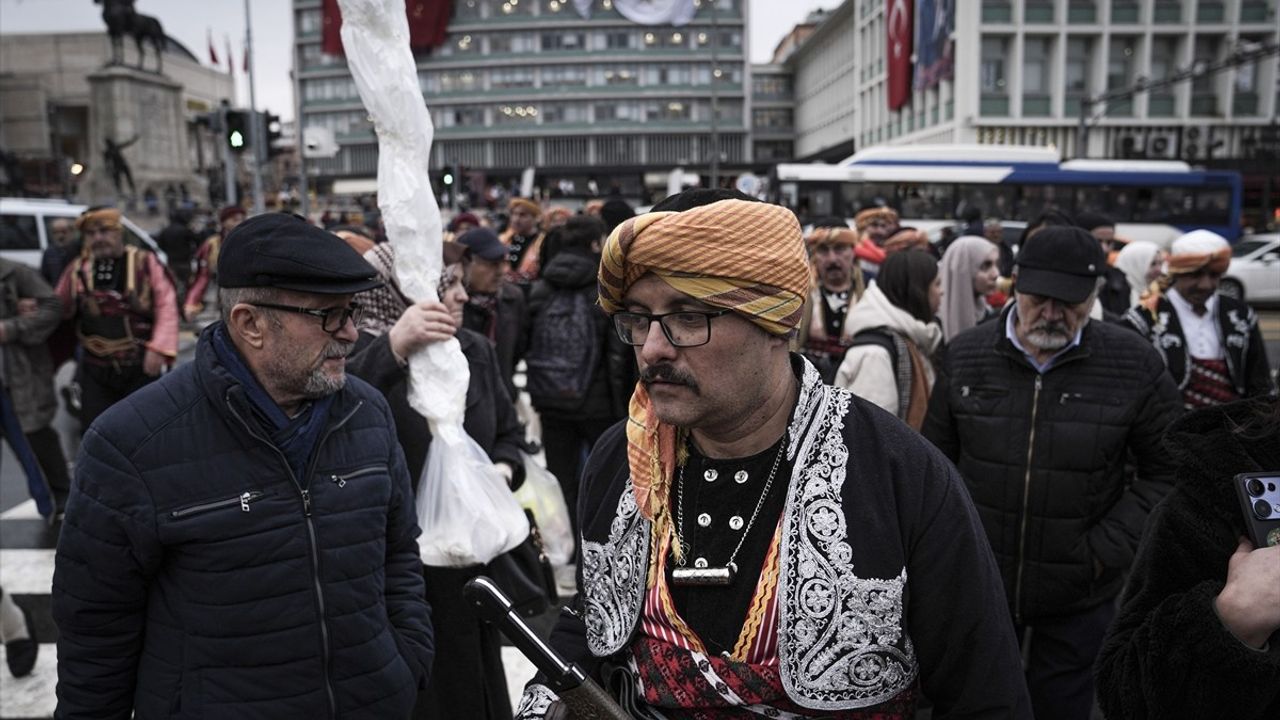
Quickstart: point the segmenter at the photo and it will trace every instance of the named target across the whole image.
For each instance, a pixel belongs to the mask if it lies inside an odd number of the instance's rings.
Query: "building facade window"
[[[517,104],[509,105],[505,104],[497,107],[493,115],[495,125],[531,125],[536,124],[540,113],[539,109],[533,104]]]
[[[489,52],[495,54],[513,54],[534,52],[538,50],[538,37],[532,33],[496,33],[490,35],[488,39],[489,45]]]
[[[1051,114],[1051,94],[1053,85],[1051,81],[1052,55],[1052,38],[1048,36],[1026,36],[1024,40],[1023,81],[1023,114],[1030,116],[1046,116]]]
[[[636,65],[608,65],[591,68],[591,84],[597,86],[634,86],[639,84],[640,71]]]
[[[584,66],[575,65],[571,66],[549,66],[541,68],[542,87],[568,86],[582,86],[587,84],[587,70]]]
[[[322,16],[322,12],[320,8],[301,9],[297,13],[297,26],[299,35],[306,35],[320,32],[323,25]]]
[[[579,31],[565,31],[563,32],[546,32],[541,34],[542,51],[574,51],[586,49],[586,33]]]

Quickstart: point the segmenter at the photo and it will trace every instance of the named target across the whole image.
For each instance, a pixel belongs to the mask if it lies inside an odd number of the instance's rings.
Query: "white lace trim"
[[[545,716],[550,704],[559,698],[550,688],[540,684],[531,684],[525,688],[519,705],[514,714],[514,720],[542,720]]]
[[[609,538],[603,545],[586,540],[582,542],[585,623],[588,646],[594,656],[603,657],[613,654],[624,647],[640,617],[648,569],[648,543],[651,523],[639,514],[629,479],[621,495],[615,517],[611,523]]]
[[[812,709],[847,709],[874,706],[909,688],[919,672],[913,646],[903,627],[903,603],[907,577],[905,566],[896,579],[861,578],[856,576],[841,495],[848,464],[848,450],[843,439],[843,424],[851,399],[847,391],[819,385],[822,401],[817,409],[821,416],[806,436],[789,490],[780,558],[780,627],[779,650],[781,677],[788,696],[797,703]]]

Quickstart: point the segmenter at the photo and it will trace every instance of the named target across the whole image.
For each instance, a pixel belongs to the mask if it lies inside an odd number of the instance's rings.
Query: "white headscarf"
[[[985,302],[976,296],[974,290],[974,277],[982,264],[996,246],[985,237],[969,235],[959,237],[948,246],[939,264],[939,273],[942,278],[943,298],[941,310],[943,331],[948,342],[963,331],[975,326],[987,309]]]
[[[1131,307],[1137,304],[1142,294],[1149,285],[1146,275],[1152,261],[1160,251],[1159,246],[1151,242],[1138,240],[1130,242],[1119,252],[1114,265],[1123,272],[1131,289],[1130,300]]]

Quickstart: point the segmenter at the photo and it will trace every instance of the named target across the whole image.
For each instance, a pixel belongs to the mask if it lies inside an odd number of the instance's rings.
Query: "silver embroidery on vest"
[[[541,684],[532,684],[525,688],[519,705],[514,714],[514,720],[543,720],[550,705],[553,701],[558,700],[558,696],[549,688]]]
[[[789,698],[811,709],[846,709],[868,707],[888,700],[912,685],[919,671],[913,647],[903,628],[903,605],[907,576],[905,567],[895,579],[859,578],[855,573],[840,492],[846,478],[848,450],[841,435],[850,400],[849,392],[819,385],[819,416],[805,439],[789,492],[781,547],[779,656],[782,682]]]
[[[582,544],[585,610],[584,617],[589,650],[597,657],[608,656],[624,647],[639,619],[648,571],[648,543],[651,523],[638,512],[631,483],[629,479],[621,495],[615,517],[611,522],[609,538],[603,545],[584,540]]]

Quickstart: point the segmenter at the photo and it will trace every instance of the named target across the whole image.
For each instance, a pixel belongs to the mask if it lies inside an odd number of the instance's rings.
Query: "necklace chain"
[[[781,457],[785,453],[787,433],[784,433],[766,482],[752,514],[745,527],[737,545],[734,549],[724,567],[736,568],[734,561],[760,512],[768,495],[780,464]],[[689,546],[685,539],[683,529],[683,485],[684,465],[681,465],[678,476],[677,495],[677,538],[682,549],[688,550]],[[687,552],[682,552],[676,563],[683,568],[686,562]]]

